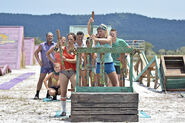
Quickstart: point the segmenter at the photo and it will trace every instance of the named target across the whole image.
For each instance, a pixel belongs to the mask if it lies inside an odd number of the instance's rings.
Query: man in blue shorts
[[[53,72],[53,65],[51,61],[50,61],[46,55],[46,54],[50,48],[54,47],[55,45],[55,43],[53,41],[53,34],[50,32],[49,31],[46,35],[46,37],[47,41],[40,44],[38,48],[35,52],[34,54],[38,62],[41,67],[39,80],[37,84],[37,88],[35,97],[33,98],[35,99],[39,99],[39,93],[43,83],[43,81],[45,77],[45,76],[51,72]],[[46,98],[49,98],[49,93],[47,92]],[[39,51],[41,54],[41,58],[40,60],[38,53],[39,55]],[[51,54],[51,57],[54,58],[54,56],[55,55]]]

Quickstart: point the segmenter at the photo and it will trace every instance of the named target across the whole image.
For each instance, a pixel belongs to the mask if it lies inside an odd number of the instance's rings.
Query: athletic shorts
[[[114,63],[112,62],[110,63],[105,63],[104,66],[104,70],[107,74],[111,73],[115,71]],[[100,63],[97,63],[96,72],[98,75],[100,72]]]
[[[41,67],[40,72],[41,73],[47,73],[45,74],[50,73],[54,71],[53,67],[49,67],[45,66],[43,67]]]
[[[63,70],[59,72],[63,74],[68,78],[69,79],[70,79],[72,75],[76,73],[76,71],[72,70]]]

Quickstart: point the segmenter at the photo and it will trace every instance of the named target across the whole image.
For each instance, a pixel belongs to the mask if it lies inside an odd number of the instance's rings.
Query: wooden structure
[[[0,67],[0,76],[2,76],[6,74],[6,73],[10,73],[11,71],[11,70],[8,65],[3,65],[5,66]]]
[[[132,84],[132,68],[133,70],[132,64],[133,56],[132,58],[133,49],[131,48],[124,47],[120,47],[118,48],[78,48],[77,51],[77,85],[75,91],[76,92],[72,92],[71,101],[71,121],[74,122],[93,122],[97,121],[116,122],[122,122],[126,121],[133,122],[137,122],[138,120],[138,94],[134,92]],[[81,66],[80,57],[82,54],[87,54],[97,53],[101,55],[100,62],[100,81],[104,82],[105,78],[104,73],[103,75],[104,69],[104,54],[109,52],[114,53],[119,53],[123,59],[124,52],[125,53],[131,53],[130,58],[130,86],[128,87],[102,87],[98,86],[94,87],[87,86],[85,87],[79,86],[80,76],[80,72]],[[121,70],[121,75],[123,78],[124,74],[125,68],[123,68],[124,59],[123,61],[122,59],[120,64]],[[88,71],[90,70],[87,69],[87,70],[86,76],[89,81],[88,75]],[[87,64],[92,64],[90,60]],[[124,86],[124,82],[123,80],[123,84]]]
[[[2,65],[3,66],[7,64],[12,69],[19,69],[25,67],[25,63],[24,48],[24,30],[23,26],[0,26],[0,57],[1,55],[0,61],[0,65]]]
[[[33,65],[34,63],[34,49],[35,45],[34,42],[34,38],[30,37],[24,37],[24,43],[25,57],[25,64],[28,65]]]
[[[164,86],[162,89],[164,90],[171,91],[185,91],[185,56],[183,55],[163,55],[165,56],[161,56],[161,60],[160,65],[161,76],[162,82]]]
[[[155,78],[154,90],[155,89],[157,89],[158,85],[159,87],[158,80],[159,78],[161,87],[163,87],[163,83],[162,85],[161,80],[160,73],[159,64],[157,60],[157,56],[154,56],[154,57],[144,68],[141,73],[138,73],[140,74],[136,77],[135,81],[139,81],[142,85],[143,83],[143,78],[147,78],[147,87],[150,87],[150,83],[152,78],[156,77]],[[151,75],[151,71],[155,71],[155,75],[154,77]]]

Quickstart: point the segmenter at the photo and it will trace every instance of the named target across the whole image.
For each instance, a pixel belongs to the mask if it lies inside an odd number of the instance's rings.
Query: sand
[[[40,123],[45,122],[43,123],[52,122],[54,123],[59,122],[69,122],[63,120],[60,118],[55,118],[56,111],[59,111],[61,106],[60,102],[43,102],[43,100],[33,100],[35,93],[40,70],[40,68],[37,64],[33,66],[28,66],[24,69],[17,70],[13,70],[11,74],[7,74],[4,76],[0,76],[0,84],[9,81],[14,78],[22,74],[29,72],[35,72],[35,74],[31,76],[27,79],[16,85],[9,90],[0,90],[0,122],[27,122]],[[133,85],[134,89],[139,95],[139,110],[142,110],[151,117],[149,118],[141,118],[141,113],[139,116],[139,122],[142,123],[181,123],[185,122],[185,98],[180,95],[185,92],[167,92],[167,94],[161,91],[160,86],[157,90],[153,89],[153,85],[149,88],[143,85],[141,85],[137,82],[134,82]],[[40,93],[40,98],[44,98],[46,94],[46,89],[43,83],[42,89]],[[70,113],[70,102],[67,102],[67,109]],[[70,93],[67,94],[70,96]]]

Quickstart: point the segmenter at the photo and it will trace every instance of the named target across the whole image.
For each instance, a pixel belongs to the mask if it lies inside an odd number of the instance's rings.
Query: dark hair
[[[86,45],[90,39],[90,37],[87,37],[86,41]]]
[[[74,33],[70,33],[66,36],[68,37],[69,35],[73,35],[71,36],[75,39],[73,40],[76,40],[76,35]]]
[[[116,29],[112,28],[111,31],[116,31]]]
[[[79,31],[78,30],[77,35],[83,35],[85,34],[81,31]]]

